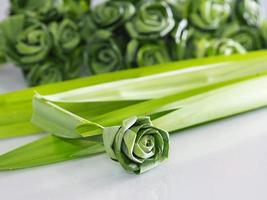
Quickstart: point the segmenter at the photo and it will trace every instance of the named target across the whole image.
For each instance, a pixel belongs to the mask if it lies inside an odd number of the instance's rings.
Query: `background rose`
[[[28,71],[30,72],[24,72],[27,74],[26,77],[28,80],[30,86],[34,86],[42,84],[54,83],[55,82],[61,81],[63,80],[62,71],[59,64],[54,63],[50,62],[47,62],[43,63],[37,64]]]
[[[166,44],[162,41],[158,42],[156,41],[142,42],[137,40],[133,40],[128,44],[127,48],[126,61],[128,66],[131,67],[140,67],[149,66],[162,63],[165,63],[171,60]]]
[[[92,10],[91,14],[92,20],[98,28],[102,28],[113,29],[123,24],[124,22],[128,20],[133,16],[135,12],[135,8],[133,4],[129,2],[121,1],[108,1],[104,3],[97,6]]]
[[[86,52],[85,53],[85,58],[86,66],[88,66],[93,74],[97,74],[109,72],[117,70],[122,68],[124,65],[122,54],[122,51],[120,47],[118,42],[115,37],[113,37],[111,32],[104,30],[99,30],[91,37],[89,42],[88,43],[88,47]]]
[[[196,42],[198,51],[197,52],[197,57],[204,57],[209,56],[224,55],[228,56],[230,55],[240,53],[238,54],[243,54],[247,52],[245,48],[242,45],[235,41],[231,39],[225,38],[221,39],[209,40],[204,39],[200,40],[201,41]]]
[[[53,41],[56,48],[57,52],[59,55],[59,56],[64,57],[65,54],[70,52],[74,50],[79,44],[81,40],[81,36],[80,35],[78,26],[71,20],[69,19],[64,19],[64,20],[58,23],[55,22],[51,24],[49,28],[53,37]]]
[[[230,1],[222,0],[199,0],[198,2],[194,1],[191,1],[189,18],[191,23],[195,26],[202,29],[207,30],[213,30],[219,28],[219,26],[228,20],[231,14],[231,5]]]
[[[154,39],[166,36],[174,27],[175,26],[175,22],[173,16],[173,14],[171,8],[166,2],[162,1],[152,0],[148,0],[150,1],[144,1],[139,4],[138,5],[136,14],[130,22],[126,23],[127,32],[128,31],[132,38],[144,40],[149,39]]]
[[[7,58],[15,63],[20,66],[24,66],[29,64],[36,63],[42,61],[46,59],[52,46],[51,36],[48,29],[44,24],[37,20],[32,19],[28,19],[21,15],[17,15],[10,17],[6,20],[1,23],[0,30],[2,33],[1,47],[5,53]]]

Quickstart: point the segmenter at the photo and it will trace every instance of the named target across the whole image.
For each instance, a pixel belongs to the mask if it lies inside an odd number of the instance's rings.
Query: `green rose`
[[[196,50],[197,55],[195,56],[200,57],[206,57],[219,55],[223,55],[228,56],[234,54],[243,54],[247,52],[245,48],[242,45],[235,41],[231,39],[225,38],[221,38],[223,39],[217,39],[209,40],[203,39],[197,42],[197,52]]]
[[[62,70],[58,64],[50,62],[44,62],[46,63],[37,64],[33,65],[26,74],[26,78],[29,85],[30,86],[34,86],[41,85],[45,84],[58,82],[63,80],[63,77]]]
[[[223,38],[230,38],[242,45],[247,51],[256,50],[258,50],[262,48],[263,47],[263,43],[261,35],[259,30],[254,28],[255,27],[244,26],[240,26],[240,25],[236,23],[231,23],[233,24],[228,24],[223,27],[217,32],[218,37]]]
[[[47,22],[56,20],[61,19],[66,16],[75,18],[83,16],[85,13],[89,11],[90,4],[90,0],[10,0],[11,5],[10,10],[11,14],[22,14],[32,18],[38,19],[42,21],[46,21]]]
[[[170,7],[166,2],[162,1],[153,0],[150,0],[146,1],[142,1],[138,6],[136,14],[131,21],[127,22],[126,25],[127,30],[132,38],[141,40],[154,39],[160,38],[165,36],[174,28],[175,24],[172,11]]]
[[[260,3],[256,0],[237,0],[236,5],[237,3],[237,10],[236,12],[237,14],[247,25],[252,26],[258,26],[260,19]]]
[[[111,159],[118,161],[126,171],[135,173],[140,174],[145,172],[159,165],[168,158],[169,150],[169,135],[166,131],[153,127],[149,117],[138,118],[134,117],[123,121],[123,125],[119,126],[105,128],[103,132],[103,139],[105,148],[107,152]]]
[[[9,51],[8,53],[10,53],[10,57],[17,63],[22,64],[29,64],[39,62],[45,60],[50,50],[52,45],[51,36],[48,29],[45,25],[38,21],[34,20],[30,20],[24,23],[24,27],[18,34],[13,45],[15,48],[13,52]]]
[[[164,42],[163,41],[155,42],[157,41],[145,42],[140,42],[136,40],[132,40],[128,45],[127,47],[126,60],[128,66],[131,67],[141,67],[154,65],[156,64],[165,63],[171,60],[168,50]]]
[[[188,17],[188,10],[190,3],[191,0],[164,0],[171,5],[174,11],[175,12],[173,12],[175,16],[179,18],[179,19]]]
[[[59,17],[59,8],[63,5],[63,1],[61,0],[10,0],[11,5],[10,10],[11,14],[23,14],[29,17],[37,19],[44,21],[48,21],[56,19]]]
[[[91,0],[61,0],[62,2],[61,6],[59,8],[60,11],[69,17],[73,17],[71,19],[75,18],[79,18],[81,17],[89,11],[90,7]]]
[[[97,27],[102,28],[112,29],[116,28],[124,23],[128,20],[133,16],[135,12],[135,8],[133,4],[129,2],[121,1],[108,1],[101,4],[100,4],[93,9],[91,14],[92,20],[96,25]]]
[[[201,29],[206,30],[214,30],[218,28],[228,20],[231,15],[231,5],[230,1],[222,0],[199,0],[198,2],[194,1],[191,1],[189,12],[189,18],[191,23],[195,26]]]
[[[95,74],[105,73],[118,70],[122,68],[124,65],[122,54],[122,51],[117,41],[113,36],[111,32],[103,30],[99,30],[92,36],[90,42],[89,40],[87,51],[85,51],[85,56],[86,64],[89,68],[92,73]]]
[[[11,61],[22,68],[26,65],[36,63],[45,60],[50,52],[52,45],[52,39],[48,29],[46,25],[37,20],[33,19],[29,19],[22,15],[14,15],[6,19],[1,22],[0,30],[1,34],[0,47],[0,51],[4,54],[6,59]]]
[[[64,19],[62,22],[58,23],[55,22],[50,25],[50,30],[53,37],[54,45],[57,49],[58,52],[61,56],[65,54],[63,53],[68,53],[77,48],[80,43],[81,39],[79,32],[79,28],[78,27],[74,22],[69,19]]]

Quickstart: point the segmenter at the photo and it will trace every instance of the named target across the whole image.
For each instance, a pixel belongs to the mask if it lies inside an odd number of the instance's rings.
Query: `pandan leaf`
[[[93,155],[104,152],[104,147],[102,143],[98,143],[89,141],[81,140],[70,140],[58,138],[52,135],[48,135],[38,140],[5,154],[0,156],[0,171],[7,170],[12,170],[40,166],[53,163],[74,159],[81,158],[81,157]],[[79,154],[78,153],[84,150],[85,148],[87,153]]]
[[[211,87],[207,87],[189,92],[172,96],[171,98],[181,96],[180,100],[177,101],[175,106],[180,106],[180,109],[172,112],[153,120],[154,126],[164,128],[169,131],[172,132],[179,129],[189,127],[201,123],[236,114],[267,105],[266,100],[267,96],[266,89],[267,80],[266,76],[244,79],[234,82],[230,82],[222,84],[218,84]],[[6,170],[26,168],[30,167],[43,165],[58,162],[77,158],[81,156],[87,156],[102,152],[105,152],[102,143],[89,142],[88,140],[71,140],[59,138],[52,136],[48,136],[44,138],[0,156],[0,170]],[[157,101],[166,102],[171,100],[166,97],[162,100],[151,100],[152,104]],[[136,109],[141,108],[139,104],[135,109],[130,109],[133,113],[131,114],[137,114]],[[225,101],[225,97],[229,97],[233,98],[233,101]],[[188,100],[186,105],[185,101],[180,101],[182,97]],[[216,113],[211,105],[216,105]],[[258,90],[254,90],[256,86]],[[244,89],[247,93],[243,93]],[[237,93],[241,95],[233,95]],[[145,104],[151,108],[149,104]]]
[[[264,65],[265,61],[260,61],[261,56],[264,59],[266,52],[260,52],[250,53],[244,56],[240,55],[236,55],[227,57],[218,57],[192,60],[166,64],[151,67],[120,72],[82,79],[38,87],[8,94],[0,95],[0,104],[1,110],[6,110],[0,114],[1,115],[0,122],[0,136],[1,138],[18,136],[31,134],[40,132],[40,130],[30,124],[30,117],[32,113],[31,104],[31,99],[35,91],[36,91],[42,94],[49,94],[80,87],[88,85],[94,85],[98,83],[122,79],[131,78],[155,74],[166,71],[169,71],[181,68],[182,71],[179,77],[183,77],[183,74],[191,73],[195,74],[194,66],[191,72],[186,70],[187,67],[193,66],[204,65],[199,67],[207,71],[208,74],[205,73],[201,75],[202,71],[197,76],[197,80],[195,75],[187,80],[181,79],[182,83],[178,81],[177,87],[181,86],[179,90],[194,87],[194,84],[197,84],[203,81],[204,84],[209,83],[210,77],[208,70],[214,67],[214,64],[208,67],[203,64],[210,63],[228,61],[232,61],[234,66],[235,64],[238,70],[232,69],[235,74],[229,74],[228,68],[231,72],[232,67],[226,68],[228,72],[225,74],[228,74],[227,78],[231,79],[235,76],[242,77],[252,73],[259,73],[264,72],[265,68],[260,65]],[[102,91],[105,93],[97,92],[92,87],[92,91],[96,96],[89,95],[87,99],[90,98],[100,101],[106,100],[115,100],[122,97],[119,93],[112,91],[112,87],[119,86],[115,84]],[[132,93],[128,93],[126,100],[136,99],[136,96],[143,99],[145,97],[154,98],[149,94],[145,90],[143,94],[138,92],[138,95],[128,95]],[[137,91],[142,91],[143,85],[140,81],[140,84],[136,84],[136,89],[134,93],[136,94]],[[217,68],[219,73],[215,76],[223,78],[225,77],[223,70],[220,74],[219,68]],[[253,63],[245,62],[255,57],[259,57],[259,61],[250,61]],[[149,78],[146,84],[152,84],[150,88],[155,88],[152,81]],[[235,63],[239,60],[244,60],[245,64],[236,65]],[[54,100],[64,101],[64,94],[59,99],[55,98]],[[251,68],[251,65],[258,66],[258,71]],[[162,90],[161,93],[165,91],[168,95],[170,91],[166,90]],[[98,111],[94,111],[94,115],[99,115]],[[119,90],[123,91],[123,84]],[[86,98],[86,96],[81,96],[78,98]],[[192,82],[192,78],[196,81],[197,82]],[[186,84],[189,80],[190,85]],[[75,100],[72,96],[71,101]],[[223,82],[223,79],[217,79]],[[128,91],[131,88],[126,87]],[[186,87],[182,88],[185,83]],[[88,110],[92,110],[91,106]],[[109,89],[111,92],[107,93]],[[242,68],[244,71],[244,75],[242,70]],[[124,97],[126,94],[124,91]],[[168,83],[166,86],[169,87]],[[117,105],[116,103],[112,105]]]

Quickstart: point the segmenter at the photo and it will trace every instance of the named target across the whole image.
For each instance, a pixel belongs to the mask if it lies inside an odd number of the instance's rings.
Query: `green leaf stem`
[[[38,21],[34,20],[27,20],[22,16],[12,16],[1,23],[0,30],[1,28],[2,33],[5,38],[4,45],[4,49],[8,58],[9,58],[16,63],[25,65],[35,63],[44,60],[48,54],[51,48],[52,40],[48,29],[45,25]]]

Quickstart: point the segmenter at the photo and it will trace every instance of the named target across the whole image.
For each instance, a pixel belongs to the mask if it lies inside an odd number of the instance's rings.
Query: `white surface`
[[[0,199],[7,200],[53,200],[114,199],[122,199],[163,200],[168,199],[197,200],[267,200],[266,184],[267,176],[267,124],[267,108],[256,111],[203,126],[186,130],[171,136],[171,154],[168,162],[158,168],[140,176],[132,175],[125,173],[118,164],[110,160],[104,155],[47,166],[13,172],[0,172]],[[21,75],[16,69],[9,66],[0,69],[0,93],[6,91],[24,87],[24,83]],[[0,152],[2,153],[35,139],[40,136],[26,137],[0,141]],[[2,16],[6,6],[5,1],[1,0],[0,12]]]

